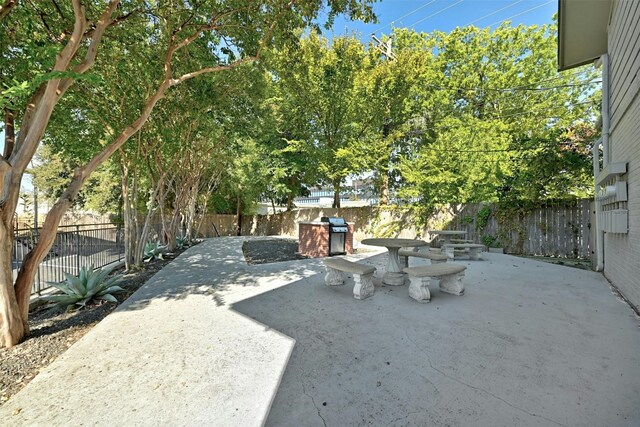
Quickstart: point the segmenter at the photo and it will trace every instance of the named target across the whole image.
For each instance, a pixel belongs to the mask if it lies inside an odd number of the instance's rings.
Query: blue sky
[[[553,14],[557,12],[557,0],[383,0],[372,5],[380,22],[376,24],[365,24],[361,22],[352,22],[341,18],[337,18],[332,31],[325,32],[328,37],[357,32],[361,38],[366,39],[374,32],[379,36],[383,34],[389,34],[393,26],[414,28],[419,31],[428,32],[435,30],[448,32],[457,27],[462,27],[472,24],[482,28],[489,26],[495,28],[501,21],[510,20],[514,26],[521,24],[530,25],[536,24],[540,25],[551,23]]]

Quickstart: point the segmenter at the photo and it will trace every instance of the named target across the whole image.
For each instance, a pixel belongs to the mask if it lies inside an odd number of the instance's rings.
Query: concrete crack
[[[411,412],[402,417],[397,418],[389,422],[386,426],[386,427],[390,426],[395,423],[406,419],[411,416],[415,414],[421,413],[424,411],[413,411],[415,412]]]
[[[310,398],[316,410],[318,415],[321,419],[323,423],[324,427],[328,427],[326,421],[321,414],[320,409],[316,403],[315,400],[312,395],[311,395],[307,393],[304,378],[306,378],[306,374],[304,370],[303,370],[301,366],[299,366],[299,370],[301,375],[301,381],[303,392],[304,395]],[[301,355],[302,356],[304,352],[304,350],[302,350]]]
[[[532,413],[507,401],[503,398],[492,393],[482,388],[471,385],[455,377],[449,375],[443,371],[435,367],[432,362],[428,353],[422,348],[410,337],[405,330],[405,334],[407,338],[421,353],[425,355],[428,362],[431,368],[445,377],[474,390],[481,392],[501,401],[511,407],[523,413],[533,417],[538,417],[562,427],[566,427],[564,425],[554,420],[541,415]]]

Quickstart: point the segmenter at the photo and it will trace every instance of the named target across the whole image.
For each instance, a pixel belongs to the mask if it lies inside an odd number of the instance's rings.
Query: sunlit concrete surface
[[[185,252],[34,379],[29,385],[0,408],[0,419],[11,425],[110,425],[329,426],[628,426],[640,425],[640,322],[629,306],[616,297],[601,274],[504,255],[483,253],[486,261],[455,260],[467,267],[463,297],[439,292],[435,279],[430,303],[422,304],[409,298],[407,286],[380,286],[386,260],[385,250],[362,252],[348,258],[376,266],[376,294],[365,300],[353,299],[351,277],[343,287],[325,287],[322,261],[317,259],[250,266],[244,262],[241,249],[243,238],[209,239]],[[415,265],[428,261],[411,259]]]

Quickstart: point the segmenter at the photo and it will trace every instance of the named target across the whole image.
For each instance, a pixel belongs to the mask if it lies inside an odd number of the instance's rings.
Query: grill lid
[[[344,218],[340,217],[321,217],[321,222],[327,222],[332,226],[346,226],[346,222]]]

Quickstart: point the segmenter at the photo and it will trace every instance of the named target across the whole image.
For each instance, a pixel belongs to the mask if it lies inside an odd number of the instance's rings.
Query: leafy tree
[[[520,148],[513,157],[513,166],[509,174],[501,177],[502,185],[497,191],[498,199],[503,205],[533,207],[545,202],[593,197],[593,185],[591,148],[597,132],[593,125],[578,121],[568,129],[555,129],[547,135],[528,140],[519,140],[515,142]]]
[[[595,103],[589,98],[596,94],[593,75],[586,71],[570,74],[558,74],[556,67],[555,26],[512,27],[504,24],[493,31],[473,27],[459,28],[447,34],[438,32],[421,36],[434,43],[435,54],[431,64],[436,73],[435,79],[430,79],[425,91],[437,94],[437,103],[431,103],[422,113],[422,118],[413,120],[415,136],[410,137],[398,163],[402,177],[400,195],[427,206],[440,203],[462,203],[478,201],[496,201],[504,188],[518,182],[522,194],[533,195],[536,184],[531,178],[542,178],[538,173],[539,164],[531,156],[538,152],[545,152],[547,144],[555,144],[561,130],[569,128],[577,121],[589,115]],[[559,162],[572,161],[567,155],[556,158]],[[524,185],[532,185],[532,191],[524,191]],[[558,164],[550,169],[561,170]]]
[[[364,163],[364,167],[373,171],[380,198],[380,205],[389,204],[389,189],[396,181],[399,172],[396,166],[399,156],[406,147],[405,141],[412,132],[412,119],[419,117],[426,107],[433,104],[434,94],[428,90],[428,83],[435,83],[435,73],[430,64],[433,60],[433,41],[419,36],[415,31],[396,29],[392,36],[395,46],[393,59],[381,56],[379,51],[370,46],[367,57],[368,65],[363,67],[356,80],[357,90],[362,101],[358,123],[366,130],[364,136],[355,143],[360,156]]]
[[[291,123],[292,139],[287,139],[288,147],[287,152],[306,156],[315,167],[315,171],[320,180],[334,187],[334,207],[340,207],[340,188],[347,176],[361,169],[361,162],[354,150],[354,142],[362,136],[364,129],[358,125],[358,115],[362,107],[361,99],[358,95],[355,84],[357,75],[365,64],[365,51],[363,45],[354,37],[343,37],[335,38],[331,41],[313,33],[301,40],[299,46],[291,47],[277,52],[275,77],[281,104],[280,113],[284,122]]]

